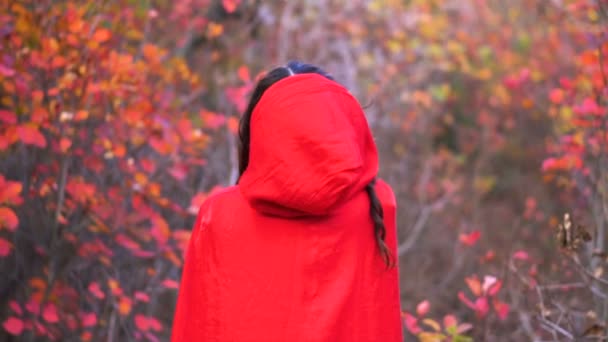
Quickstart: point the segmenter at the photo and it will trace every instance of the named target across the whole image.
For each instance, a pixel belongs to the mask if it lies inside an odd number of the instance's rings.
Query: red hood
[[[362,109],[357,100],[342,85],[316,74],[300,74],[280,80],[266,91],[252,114],[249,163],[239,182],[239,188],[252,207],[263,213],[285,217],[325,215],[360,191],[376,176],[378,169],[378,157],[374,141]]]

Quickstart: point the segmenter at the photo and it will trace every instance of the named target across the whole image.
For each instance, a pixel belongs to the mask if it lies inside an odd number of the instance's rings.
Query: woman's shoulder
[[[385,205],[396,207],[397,205],[395,196],[391,186],[386,182],[382,179],[378,178],[376,182],[376,191],[377,195],[381,202]]]
[[[201,209],[205,208],[214,207],[222,207],[228,205],[235,204],[235,200],[237,200],[237,198],[242,196],[237,186],[233,186],[223,187],[218,186],[213,189],[209,192],[208,196],[201,205]]]
[[[226,217],[226,213],[234,212],[233,207],[239,204],[239,197],[243,198],[237,186],[230,186],[228,187],[216,187],[209,192],[208,196],[199,207],[197,217],[195,223],[195,227],[210,226],[212,222],[217,221],[219,218]]]

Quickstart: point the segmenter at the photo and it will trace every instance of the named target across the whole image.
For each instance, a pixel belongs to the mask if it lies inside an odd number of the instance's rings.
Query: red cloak
[[[378,158],[375,144],[361,107],[354,97],[341,85],[316,74],[300,74],[280,80],[265,92],[252,115],[250,161],[238,184],[209,197],[200,208],[188,246],[172,331],[172,342],[212,341],[261,342],[381,341],[394,342],[402,341],[397,267],[387,270],[375,241],[369,201],[365,186],[373,180],[378,170]],[[375,188],[383,207],[387,234],[385,241],[396,257],[395,199],[390,186],[378,179]]]

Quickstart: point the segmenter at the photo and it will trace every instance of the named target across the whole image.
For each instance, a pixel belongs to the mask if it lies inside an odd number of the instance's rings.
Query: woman
[[[172,341],[251,341],[256,342],[279,341],[402,341],[396,254],[395,199],[389,186],[376,178],[378,170],[377,150],[361,107],[350,93],[318,67],[291,61],[287,66],[274,69],[259,81],[240,123],[240,177],[237,184],[209,197],[200,209],[188,247],[172,332]]]

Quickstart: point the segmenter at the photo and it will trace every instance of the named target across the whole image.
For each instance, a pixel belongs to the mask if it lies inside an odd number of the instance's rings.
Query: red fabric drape
[[[374,238],[369,199],[364,187],[377,175],[378,165],[376,148],[361,107],[350,93],[338,84],[314,73],[289,77],[278,82],[266,91],[252,115],[250,163],[237,186],[230,187],[208,198],[200,209],[187,251],[173,327],[172,341],[294,341],[402,341],[397,268],[387,269],[383,262]],[[386,242],[396,256],[395,199],[389,186],[379,179],[375,187],[383,207],[387,232]]]

